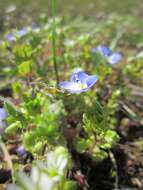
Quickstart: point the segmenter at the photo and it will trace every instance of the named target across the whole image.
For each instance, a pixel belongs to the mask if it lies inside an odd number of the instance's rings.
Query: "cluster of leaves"
[[[81,153],[86,152],[92,156],[93,160],[98,161],[100,161],[108,156],[108,150],[113,147],[115,143],[119,140],[119,137],[115,131],[111,129],[110,123],[108,121],[109,113],[110,113],[108,108],[102,106],[96,101],[97,102],[93,102],[92,106],[89,107],[86,112],[83,116],[83,128],[85,132],[86,135],[83,137],[77,137],[76,141],[76,147],[77,151]]]
[[[142,70],[143,66],[142,68],[143,63],[142,59],[143,55],[143,52],[139,52],[137,55],[131,58],[130,58],[129,62],[130,60],[130,64],[126,66],[125,70],[124,68],[124,73],[130,77],[128,78],[132,81],[135,81],[136,83],[140,82],[141,78],[142,75],[143,77],[143,68]]]
[[[12,134],[18,132],[22,135],[21,136],[23,143],[26,149],[34,153],[41,153],[42,151],[42,147],[47,143],[52,146],[58,144],[59,141],[61,141],[60,130],[59,126],[63,116],[64,116],[64,109],[62,101],[58,101],[51,103],[50,102],[46,97],[38,93],[36,95],[34,98],[30,95],[25,93],[24,96],[24,102],[20,104],[18,110],[17,110],[11,105],[7,103],[5,105],[6,109],[10,115],[7,120],[8,124],[9,124],[6,130],[6,134]]]

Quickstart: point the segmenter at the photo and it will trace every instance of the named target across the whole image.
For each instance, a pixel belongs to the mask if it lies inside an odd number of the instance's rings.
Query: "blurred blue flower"
[[[4,108],[0,108],[0,134],[2,134],[7,126],[5,119],[7,118],[7,113],[5,109]]]
[[[92,52],[94,53],[98,52],[99,53],[103,56],[109,56],[113,53],[112,52],[107,46],[103,45],[100,45],[94,48],[92,48]]]
[[[14,35],[12,34],[8,34],[5,38],[7,39],[5,40],[11,41],[15,41],[16,39]]]
[[[22,37],[26,35],[29,31],[30,30],[26,27],[22,28],[22,29],[17,31],[16,34],[18,37]]]
[[[6,36],[6,39],[9,41],[16,41],[16,37],[20,38],[24,36],[30,31],[29,28],[25,27],[19,30],[14,33],[11,33]]]
[[[97,82],[98,78],[96,75],[89,75],[84,72],[84,71],[77,69],[76,68],[70,78],[70,81],[63,81],[59,83],[59,87],[62,89],[67,91],[71,93],[76,93],[76,94],[87,91],[88,90]]]
[[[16,150],[16,153],[20,156],[24,156],[26,153],[26,151],[24,147],[23,146],[19,146]]]
[[[5,128],[6,124],[4,120],[6,119],[7,115],[7,113],[5,109],[4,108],[0,108],[0,126],[3,127],[4,126]]]
[[[92,52],[94,53],[98,52],[99,53],[107,59],[108,63],[112,64],[116,64],[117,63],[121,60],[122,56],[122,54],[118,52],[111,52],[113,51],[106,46],[104,45],[100,45],[94,48],[92,48]]]
[[[118,52],[114,52],[116,53],[112,53],[111,56],[108,57],[108,62],[111,64],[115,64],[119,62],[122,58],[122,54]]]

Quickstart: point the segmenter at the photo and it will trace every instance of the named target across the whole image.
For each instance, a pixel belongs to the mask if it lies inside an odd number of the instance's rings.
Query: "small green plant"
[[[29,97],[29,94],[24,94],[24,97],[25,103],[23,103],[18,107],[19,111],[18,111],[11,105],[7,103],[5,103],[5,107],[7,111],[10,115],[7,120],[9,124],[5,132],[9,134],[17,132],[20,134],[22,131],[23,135],[21,136],[23,140],[23,143],[26,149],[34,153],[39,152],[39,154],[42,150],[43,145],[48,142],[49,145],[56,145],[62,138],[60,135],[60,121],[64,115],[65,113],[62,101],[57,101],[52,103],[44,96],[39,93],[37,93],[34,98],[30,95]]]
[[[98,102],[96,102],[92,104],[92,107],[89,107],[86,113],[84,113],[83,118],[83,127],[85,134],[85,136],[81,138],[82,137],[77,136],[76,141],[76,147],[77,151],[81,153],[86,152],[94,159],[92,160],[100,161],[108,156],[108,151],[109,151],[111,147],[113,147],[118,140],[119,140],[119,136],[118,135],[115,131],[111,129],[110,123],[108,123],[108,117],[109,113],[107,108],[105,106],[101,106]]]

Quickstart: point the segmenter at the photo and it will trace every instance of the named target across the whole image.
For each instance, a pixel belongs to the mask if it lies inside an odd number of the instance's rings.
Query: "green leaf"
[[[12,88],[13,94],[17,96],[18,97],[19,93],[20,95],[22,90],[21,87],[21,83],[19,82],[15,82],[12,84]]]
[[[30,60],[26,61],[25,61],[21,63],[18,67],[18,72],[19,70],[20,75],[24,76],[31,72],[32,65],[32,61]]]
[[[35,146],[36,140],[36,133],[34,132],[26,132],[23,137],[23,143],[25,148],[30,151],[33,151],[33,147]]]
[[[21,129],[21,125],[20,121],[15,121],[17,122],[13,123],[10,125],[5,129],[5,133],[8,134],[15,133],[20,127]]]
[[[27,124],[27,120],[26,122],[24,115],[18,110],[17,109],[14,105],[11,105],[13,104],[7,101],[5,101],[4,106],[8,114],[13,117],[13,118],[18,120],[22,122],[21,123],[26,125]]]
[[[76,190],[77,188],[77,183],[74,181],[66,181],[64,185],[63,190]]]
[[[26,44],[22,45],[18,45],[14,46],[13,50],[14,56],[15,54],[15,59],[17,64],[21,64],[21,62],[31,59],[31,58],[33,54],[33,50],[31,46]]]
[[[17,117],[18,113],[17,109],[13,106],[15,105],[10,104],[12,103],[6,102],[5,101],[4,106],[9,115],[14,116],[12,117]]]
[[[36,153],[40,153],[42,149],[43,143],[39,141],[39,142],[36,143],[33,148],[33,152]]]
[[[109,149],[110,148],[119,140],[119,136],[118,135],[115,131],[109,130],[105,133],[104,138],[105,143],[100,146],[101,147],[105,149]]]
[[[87,143],[85,139],[78,139],[77,143],[76,144],[76,150],[81,153],[82,153],[83,151],[84,153],[87,148]]]
[[[107,152],[105,152],[105,151],[100,149],[100,148],[96,146],[93,150],[92,155],[92,159],[97,162],[98,161],[100,161],[104,159],[108,156]]]

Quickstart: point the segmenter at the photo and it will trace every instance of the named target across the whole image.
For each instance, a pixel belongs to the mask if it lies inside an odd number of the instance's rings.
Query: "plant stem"
[[[56,85],[58,86],[59,79],[58,72],[57,62],[56,53],[56,25],[55,21],[56,7],[56,0],[51,0],[51,7],[53,20],[52,27],[52,46],[53,60],[55,73],[56,79]]]
[[[12,179],[13,185],[15,182],[14,171],[12,162],[11,157],[9,154],[5,145],[2,141],[0,137],[0,146],[3,152],[4,156],[4,160],[7,162],[9,167],[11,171]]]
[[[116,173],[115,180],[115,185],[114,183],[115,189],[118,189],[119,185],[118,187],[119,183],[118,170],[118,168],[116,160],[113,153],[110,151],[109,152],[109,156],[112,162]]]

